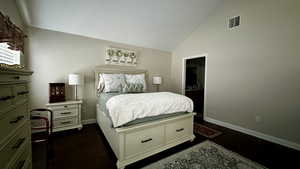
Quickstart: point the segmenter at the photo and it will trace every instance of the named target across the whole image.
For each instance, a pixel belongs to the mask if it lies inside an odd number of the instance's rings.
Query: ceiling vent
[[[231,28],[238,27],[240,24],[240,16],[235,16],[237,17],[230,18],[229,21],[229,28]]]

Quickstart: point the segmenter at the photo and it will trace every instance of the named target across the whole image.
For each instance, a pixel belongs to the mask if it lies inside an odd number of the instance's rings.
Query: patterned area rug
[[[221,146],[214,143],[210,141],[205,141],[181,152],[175,154],[171,156],[149,165],[142,169],[266,169],[265,167],[241,156],[224,148]]]
[[[203,125],[196,123],[194,123],[194,132],[203,136],[211,139],[221,134],[223,133],[219,131],[218,131]]]

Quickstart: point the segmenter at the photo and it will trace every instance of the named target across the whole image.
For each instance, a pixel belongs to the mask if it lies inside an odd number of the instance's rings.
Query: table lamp
[[[156,91],[159,92],[159,85],[163,84],[162,83],[162,77],[160,76],[153,76],[152,83],[152,84],[156,86]]]
[[[80,75],[76,74],[69,74],[69,85],[75,85],[75,100],[77,100],[77,86],[81,84],[81,79]]]

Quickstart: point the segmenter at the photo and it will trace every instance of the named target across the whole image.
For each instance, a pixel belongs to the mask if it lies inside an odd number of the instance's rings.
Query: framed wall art
[[[133,50],[130,50],[118,48],[108,47],[106,50],[105,64],[117,65],[128,66],[136,66],[137,64],[137,52]]]

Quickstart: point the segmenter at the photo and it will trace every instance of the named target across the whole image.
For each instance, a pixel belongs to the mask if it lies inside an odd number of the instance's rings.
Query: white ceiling
[[[191,33],[194,31],[207,16],[222,0],[18,0],[21,11],[28,25],[40,28],[75,34],[100,39],[140,46],[150,48],[159,49],[167,51],[171,51]]]

